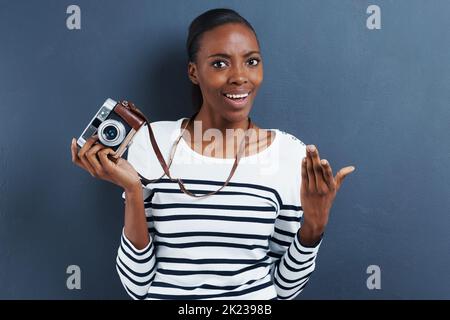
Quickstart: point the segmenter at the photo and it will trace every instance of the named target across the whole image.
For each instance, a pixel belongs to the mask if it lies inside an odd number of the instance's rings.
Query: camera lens
[[[106,139],[111,141],[115,139],[116,139],[118,132],[117,128],[115,126],[109,125],[103,129],[103,133]]]
[[[125,138],[127,133],[123,123],[113,119],[108,119],[101,123],[98,128],[99,135],[98,136],[101,143],[107,146],[112,147],[117,146],[122,143]]]

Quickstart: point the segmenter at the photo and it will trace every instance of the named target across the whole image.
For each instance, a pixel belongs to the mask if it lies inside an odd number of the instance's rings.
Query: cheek
[[[217,92],[220,92],[227,80],[225,73],[218,73],[210,72],[208,73],[204,73],[201,82],[202,88],[204,88],[206,93],[214,95],[217,95]]]
[[[261,84],[263,80],[263,72],[262,68],[256,72],[252,73],[250,77],[249,76],[250,80],[256,88],[257,89]]]
[[[212,90],[213,89],[219,89],[223,87],[227,82],[227,77],[223,74],[222,74],[216,73],[218,74],[213,74],[207,79],[208,83]]]

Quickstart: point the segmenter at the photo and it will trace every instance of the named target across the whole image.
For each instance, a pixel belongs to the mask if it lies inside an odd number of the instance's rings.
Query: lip
[[[236,95],[249,93],[249,94],[253,91],[248,89],[246,90],[241,90],[226,92],[223,93],[223,95],[230,94],[232,94]]]
[[[252,91],[236,91],[234,92],[229,92],[222,94],[223,97],[226,103],[234,107],[235,108],[240,108],[244,106],[248,103],[250,95],[252,94]],[[226,97],[226,94],[245,94],[248,93],[247,97],[241,100],[236,100]]]

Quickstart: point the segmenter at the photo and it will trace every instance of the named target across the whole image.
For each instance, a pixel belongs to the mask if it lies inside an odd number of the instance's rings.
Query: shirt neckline
[[[180,143],[185,150],[186,150],[191,154],[196,157],[203,160],[219,162],[227,163],[234,162],[236,158],[222,158],[207,156],[199,153],[191,148],[185,140],[181,136]],[[278,143],[279,139],[280,133],[278,129],[266,129],[275,132],[275,136],[272,142],[268,147],[261,151],[257,153],[250,155],[246,156],[242,156],[239,161],[244,161],[263,156],[274,148],[275,143]],[[179,136],[181,132],[181,126],[184,119],[190,119],[186,117],[183,117],[179,119],[178,118],[176,127],[177,131],[177,136]]]

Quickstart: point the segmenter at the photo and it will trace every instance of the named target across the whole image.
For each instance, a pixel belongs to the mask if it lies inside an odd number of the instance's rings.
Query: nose
[[[231,84],[240,85],[244,84],[248,82],[248,77],[246,73],[245,69],[239,66],[236,66],[232,68],[231,71],[229,78],[229,83]]]

